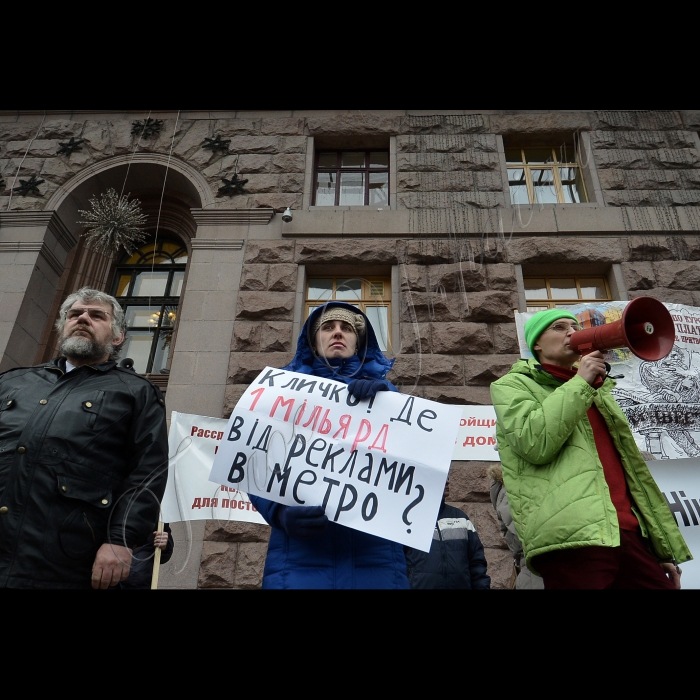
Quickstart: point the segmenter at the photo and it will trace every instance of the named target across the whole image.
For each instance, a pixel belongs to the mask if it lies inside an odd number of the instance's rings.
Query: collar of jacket
[[[49,369],[59,369],[61,372],[66,373],[66,358],[61,356],[53,359],[48,363],[44,364],[43,366]],[[105,372],[110,370],[116,366],[116,361],[108,360],[108,361],[101,363],[89,365],[83,365],[91,368],[96,371]],[[80,369],[80,367],[76,367],[76,369]]]
[[[541,385],[557,387],[561,386],[562,382],[553,377],[549,372],[548,373],[534,357],[529,359],[521,359],[516,362],[511,369],[510,372],[522,374],[528,376]],[[607,376],[602,386],[598,390],[610,391],[616,387],[616,381]]]

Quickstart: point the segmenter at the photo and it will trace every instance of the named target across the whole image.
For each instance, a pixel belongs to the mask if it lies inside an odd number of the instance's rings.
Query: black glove
[[[348,384],[348,391],[350,395],[360,400],[368,399],[374,397],[378,391],[389,391],[389,382],[385,380],[359,379],[355,379]]]
[[[306,507],[304,506],[290,506],[280,505],[277,514],[277,519],[280,526],[290,537],[305,539],[313,538],[322,535],[329,520],[321,506]]]

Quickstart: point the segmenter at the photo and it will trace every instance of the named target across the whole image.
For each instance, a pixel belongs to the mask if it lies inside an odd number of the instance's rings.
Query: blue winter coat
[[[312,539],[291,538],[279,526],[277,517],[281,509],[290,507],[251,494],[251,501],[272,528],[263,578],[263,589],[409,589],[403,547],[397,543],[329,522],[322,536]],[[346,383],[358,378],[384,379],[395,362],[382,354],[371,326],[367,318],[364,347],[358,348],[358,354],[350,358],[327,361],[316,357],[311,350],[310,335],[313,325],[320,314],[330,307],[337,306],[349,309],[355,313],[362,313],[358,308],[344,302],[330,302],[312,313],[300,333],[295,357],[284,369],[300,373],[323,377]],[[390,384],[391,391],[398,390]]]

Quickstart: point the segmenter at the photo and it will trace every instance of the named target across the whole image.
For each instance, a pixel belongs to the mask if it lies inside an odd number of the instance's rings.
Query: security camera
[[[293,217],[292,212],[290,207],[287,207],[285,211],[282,216],[282,220],[287,223],[292,221]]]

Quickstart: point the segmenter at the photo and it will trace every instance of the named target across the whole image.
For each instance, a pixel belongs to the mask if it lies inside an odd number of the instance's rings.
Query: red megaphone
[[[621,319],[612,323],[586,328],[571,335],[569,347],[583,356],[598,349],[603,352],[613,349],[627,347],[635,355],[644,361],[656,361],[665,357],[670,353],[675,341],[675,329],[673,319],[664,305],[653,297],[638,297],[628,303],[623,312]]]

